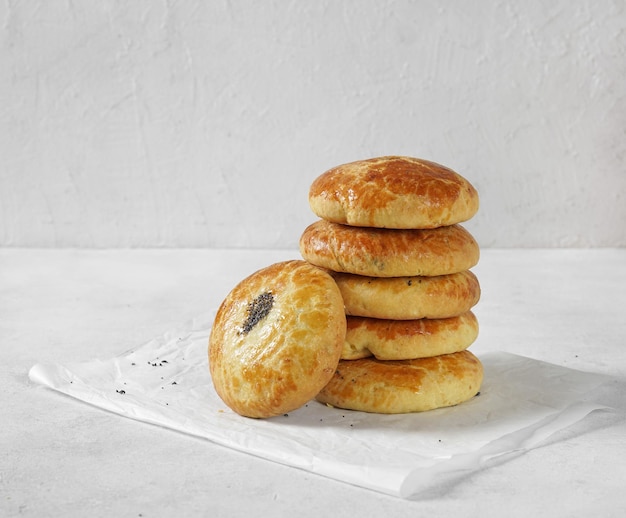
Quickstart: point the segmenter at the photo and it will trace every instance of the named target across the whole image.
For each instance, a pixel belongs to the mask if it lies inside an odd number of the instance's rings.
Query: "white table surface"
[[[346,516],[622,516],[626,506],[626,395],[610,391],[607,402],[617,410],[595,412],[579,423],[550,437],[536,449],[494,463],[470,476],[412,500],[399,499],[263,460],[201,440],[108,413],[31,383],[26,373],[34,363],[58,363],[111,357],[143,343],[194,316],[216,307],[229,290],[246,275],[273,262],[299,257],[297,251],[195,250],[74,250],[0,249],[0,410],[0,516]],[[480,264],[474,269],[482,286],[482,299],[475,311],[481,324],[480,338],[472,346],[473,353],[502,350],[582,370],[626,377],[626,249],[616,250],[483,250]]]

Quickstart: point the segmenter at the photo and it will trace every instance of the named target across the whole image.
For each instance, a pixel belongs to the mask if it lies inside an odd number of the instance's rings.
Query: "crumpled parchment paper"
[[[226,407],[214,391],[208,370],[207,347],[213,314],[207,314],[138,348],[106,361],[96,360],[64,365],[34,365],[28,374],[32,381],[96,406],[136,420],[155,424],[206,439],[231,448],[338,480],[396,496],[409,497],[426,485],[478,469],[495,457],[532,448],[553,433],[580,420],[603,404],[585,399],[591,391],[608,380],[606,376],[578,371],[520,356],[497,352],[478,355],[485,367],[484,383],[478,396],[459,406],[415,414],[379,415],[331,408],[313,401],[291,413],[266,420],[255,420],[239,416]]]

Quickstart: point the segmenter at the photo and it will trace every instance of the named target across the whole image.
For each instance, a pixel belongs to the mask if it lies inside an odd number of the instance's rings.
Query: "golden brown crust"
[[[347,321],[347,331],[341,359],[352,360],[373,356],[380,360],[400,360],[431,357],[465,350],[474,342],[478,335],[478,322],[473,312],[469,311],[459,316],[441,319],[393,320],[348,316]]]
[[[341,165],[331,169],[320,176],[312,183],[309,193],[309,201],[312,211],[323,219],[348,225],[387,228],[433,228],[466,221],[478,211],[479,199],[476,189],[462,176],[448,168],[430,161],[410,157],[386,156]]]
[[[349,361],[341,360],[333,377],[316,398],[320,402],[336,407],[368,412],[392,414],[424,411],[458,404],[470,399],[479,392],[483,377],[483,368],[481,363],[469,350],[455,353],[420,359],[396,361],[382,361],[371,358]]]
[[[480,251],[477,243],[468,231],[459,225],[454,225],[430,229],[416,229],[402,230],[354,227],[338,224],[323,220],[318,220],[305,229],[300,239],[300,251],[303,258],[313,264],[335,271],[375,277],[432,276],[454,273],[469,269],[478,263]]]
[[[431,277],[418,276],[385,278],[370,277],[341,273],[331,273],[342,295],[347,315],[396,320],[409,320],[425,318],[439,319],[457,316],[470,310],[480,299],[480,286],[477,278],[471,271],[467,270],[458,273]]]
[[[322,270],[303,261],[286,261],[262,269],[240,282],[227,296],[218,310],[209,338],[209,367],[216,392],[231,409],[244,416],[260,418],[278,415],[294,410],[313,398],[332,376],[336,368],[345,338],[346,320],[340,293],[331,276]]]

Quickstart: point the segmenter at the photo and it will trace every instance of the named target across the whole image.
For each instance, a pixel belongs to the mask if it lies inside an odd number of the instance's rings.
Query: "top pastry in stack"
[[[379,413],[400,413],[421,411],[458,404],[471,398],[479,391],[483,376],[482,364],[468,349],[478,335],[478,323],[471,309],[479,300],[480,288],[477,278],[470,270],[479,261],[479,247],[472,235],[460,224],[474,216],[479,206],[478,192],[465,178],[448,168],[430,161],[402,156],[386,156],[339,165],[319,176],[310,187],[309,202],[312,210],[320,219],[306,228],[300,239],[300,253],[306,261],[331,273],[342,295],[347,321],[346,338],[338,367],[332,379],[317,396],[318,401],[337,407]]]

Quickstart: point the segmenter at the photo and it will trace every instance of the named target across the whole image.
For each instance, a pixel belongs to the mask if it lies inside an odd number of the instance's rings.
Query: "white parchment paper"
[[[208,370],[207,349],[212,315],[207,314],[140,347],[108,360],[96,360],[64,365],[34,365],[29,373],[31,380],[96,406],[136,420],[155,424],[203,438],[228,447],[345,482],[401,497],[409,497],[428,483],[478,469],[494,457],[531,448],[556,431],[574,423],[602,405],[585,397],[608,379],[603,376],[574,370],[507,353],[490,353],[479,356],[485,367],[485,379],[479,395],[462,405],[418,414],[380,415],[331,408],[313,401],[292,413],[266,420],[254,420],[239,416],[226,407],[214,391]]]

